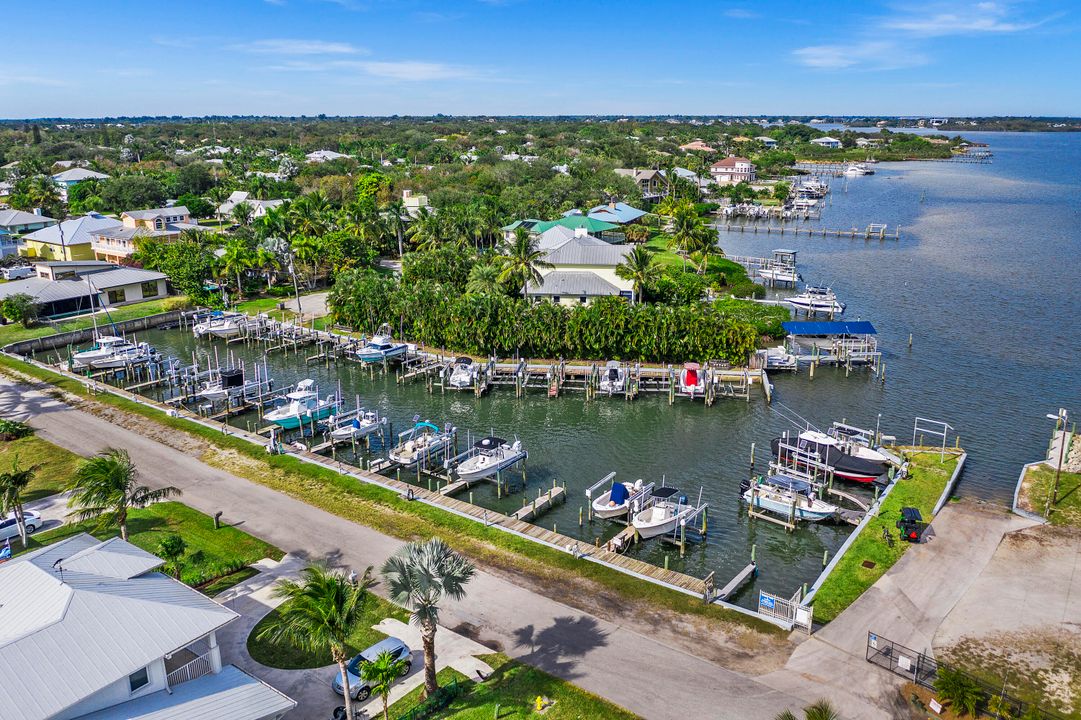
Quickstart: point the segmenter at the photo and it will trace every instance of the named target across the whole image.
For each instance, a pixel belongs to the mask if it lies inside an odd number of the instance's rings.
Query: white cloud
[[[861,69],[868,70],[884,70],[911,67],[926,64],[927,60],[926,56],[909,48],[887,41],[866,41],[841,44],[809,46],[797,49],[792,52],[798,62],[808,67],[825,70]]]
[[[1011,2],[979,2],[962,4],[932,5],[906,11],[883,20],[881,25],[884,29],[903,32],[920,37],[938,37],[971,34],[1006,34],[1027,31],[1040,26],[1060,16],[1054,15],[1035,20],[1017,17]]]
[[[447,79],[457,79],[471,76],[472,72],[466,68],[434,62],[412,61],[388,61],[374,62],[359,63],[363,70],[372,76],[405,81],[425,81]]]
[[[761,17],[758,13],[742,8],[732,8],[725,10],[723,14],[727,17],[735,19],[755,19]]]
[[[233,45],[232,49],[250,53],[284,55],[344,55],[367,54],[368,50],[344,42],[297,39],[264,39]]]

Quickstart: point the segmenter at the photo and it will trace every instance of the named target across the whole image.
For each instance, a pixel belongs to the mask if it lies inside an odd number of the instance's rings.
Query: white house
[[[308,163],[318,163],[350,157],[349,155],[344,154],[329,150],[318,150],[307,154],[306,157]]]
[[[252,218],[258,218],[266,215],[267,210],[283,205],[286,201],[283,199],[277,199],[261,200],[251,197],[249,192],[245,191],[234,191],[230,195],[217,209],[217,214],[222,217],[230,215],[235,207],[242,204],[246,205],[252,208]]]
[[[422,208],[431,211],[427,195],[419,194],[414,195],[411,190],[403,190],[402,195],[403,204],[407,214],[411,217],[416,217],[420,212]]]
[[[768,149],[776,148],[777,144],[778,144],[776,140],[770,137],[766,136],[759,136],[754,139],[759,142]]]
[[[616,270],[632,249],[625,245],[614,245],[584,233],[579,233],[558,243],[558,237],[547,237],[552,231],[562,226],[554,226],[540,236],[546,243],[554,246],[547,250],[544,259],[553,266],[539,270],[542,276],[540,284],[529,283],[528,290],[530,297],[541,297],[555,303],[571,306],[587,304],[597,297],[612,296],[631,298],[634,283],[618,278]]]
[[[72,168],[62,172],[52,175],[52,179],[59,187],[61,196],[65,201],[67,198],[67,194],[70,188],[85,180],[92,179],[98,180],[109,179],[109,175],[84,168]]]
[[[748,159],[734,156],[730,156],[714,163],[710,167],[710,174],[712,181],[720,185],[735,184],[742,182],[753,182],[756,178],[756,166]]]
[[[84,532],[0,565],[0,678],[0,717],[24,720],[176,720],[211,717],[217,720],[276,720],[295,707],[295,701],[233,666],[223,666],[216,633],[237,617],[236,613],[158,571],[162,560],[118,538],[101,542]]]
[[[835,138],[828,136],[823,136],[823,137],[812,139],[811,143],[827,148],[834,149],[841,147],[841,141]]]

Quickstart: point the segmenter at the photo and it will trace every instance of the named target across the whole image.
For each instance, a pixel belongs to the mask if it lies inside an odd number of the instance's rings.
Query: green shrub
[[[183,295],[170,297],[163,300],[162,305],[162,310],[165,312],[190,309],[193,305],[191,299]]]
[[[34,428],[26,424],[17,421],[0,419],[0,441],[10,441],[26,437],[34,433]]]
[[[984,694],[977,682],[963,672],[945,667],[939,667],[934,685],[934,689],[942,699],[948,701],[958,714],[965,714],[975,717],[984,699]]]

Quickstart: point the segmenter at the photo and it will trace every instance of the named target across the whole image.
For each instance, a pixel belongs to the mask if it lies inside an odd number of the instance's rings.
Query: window
[[[123,288],[108,290],[108,300],[109,304],[116,304],[126,302],[126,294]]]
[[[129,675],[129,682],[130,692],[134,693],[135,692],[149,684],[149,680],[148,669],[145,667]]]
[[[551,299],[553,303],[558,304],[560,303],[560,296],[556,295],[553,295]]]
[[[156,297],[159,294],[158,289],[158,281],[149,281],[141,283],[141,291],[144,298]]]

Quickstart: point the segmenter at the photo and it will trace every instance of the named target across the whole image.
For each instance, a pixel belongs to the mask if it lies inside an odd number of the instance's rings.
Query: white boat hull
[[[785,518],[793,517],[797,520],[804,520],[812,522],[817,522],[830,518],[838,508],[815,500],[811,507],[806,507],[806,500],[797,500],[794,510],[791,501],[786,502],[770,493],[761,490],[756,494],[753,488],[744,492],[744,500],[759,510],[764,510]]]
[[[420,460],[434,457],[448,447],[451,441],[449,437],[442,437],[425,445],[423,449],[412,451],[396,448],[387,453],[390,460],[404,467],[414,467]]]
[[[525,452],[508,452],[500,458],[491,458],[491,456],[476,456],[468,459],[459,465],[456,472],[459,479],[467,482],[471,482],[493,476],[502,470],[512,466],[525,457]],[[481,461],[490,459],[489,463]]]

